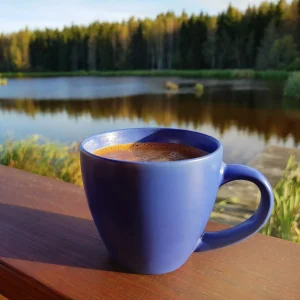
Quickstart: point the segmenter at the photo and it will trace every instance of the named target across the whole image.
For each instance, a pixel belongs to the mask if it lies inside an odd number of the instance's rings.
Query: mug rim
[[[173,165],[178,164],[191,163],[208,159],[223,150],[223,146],[219,140],[207,134],[193,130],[168,127],[132,127],[134,128],[128,127],[130,128],[123,128],[114,130],[110,130],[106,131],[90,136],[83,140],[80,144],[80,149],[79,147],[80,152],[97,159],[105,160],[110,162],[127,164],[142,165],[164,165],[171,164]],[[186,132],[191,132],[200,135],[205,138],[210,140],[215,143],[216,143],[217,147],[216,151],[211,152],[206,155],[199,157],[194,158],[175,161],[158,161],[160,162],[152,161],[131,161],[118,159],[108,158],[103,156],[97,155],[85,149],[84,144],[91,140],[92,140],[98,137],[106,134],[119,132],[131,130],[161,130],[168,130]]]

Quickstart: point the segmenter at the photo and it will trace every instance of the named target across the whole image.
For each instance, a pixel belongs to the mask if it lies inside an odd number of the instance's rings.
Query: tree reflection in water
[[[54,116],[59,113],[65,112],[69,118],[75,118],[83,116],[89,116],[94,119],[112,119],[116,120],[124,118],[131,120],[137,119],[145,123],[153,121],[159,126],[170,126],[174,124],[179,127],[185,127],[191,124],[194,129],[202,125],[210,125],[221,135],[227,132],[233,125],[239,131],[250,134],[255,133],[263,137],[267,143],[271,136],[283,141],[289,136],[293,138],[296,146],[300,141],[300,107],[289,108],[284,99],[271,93],[264,93],[244,91],[220,91],[205,94],[199,99],[190,94],[158,95],[149,95],[90,100],[0,100],[0,111],[7,112],[9,111],[33,117],[37,115],[50,114]]]

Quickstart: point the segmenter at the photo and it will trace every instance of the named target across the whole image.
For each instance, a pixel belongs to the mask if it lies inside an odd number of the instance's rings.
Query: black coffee
[[[207,152],[191,146],[187,146],[182,144],[166,143],[155,143],[149,142],[147,143],[139,143],[121,144],[98,149],[93,152],[96,156],[97,155],[104,157],[113,159],[129,161],[152,162],[159,162],[176,161],[190,159],[199,157],[207,155]]]

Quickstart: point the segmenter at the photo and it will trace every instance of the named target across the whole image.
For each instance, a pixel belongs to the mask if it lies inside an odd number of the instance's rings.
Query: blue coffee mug
[[[126,129],[102,133],[88,138],[82,142],[80,150],[81,154],[81,166],[84,186],[90,210],[96,226],[110,256],[116,261],[125,266],[134,272],[145,274],[163,274],[174,270],[182,266],[193,252],[212,250],[233,244],[242,241],[261,229],[270,216],[274,203],[272,189],[266,178],[258,171],[249,167],[240,165],[228,165],[222,162],[223,154],[223,147],[217,139],[201,133],[186,130],[159,128],[140,128],[138,129]],[[207,223],[214,206],[219,186],[234,180],[248,180],[257,185],[261,193],[261,201],[255,213],[246,221],[232,228],[217,232],[204,232]],[[197,158],[170,162],[134,162],[110,159],[94,155],[93,151],[102,147],[135,142],[178,143],[199,148],[209,153],[205,156]]]

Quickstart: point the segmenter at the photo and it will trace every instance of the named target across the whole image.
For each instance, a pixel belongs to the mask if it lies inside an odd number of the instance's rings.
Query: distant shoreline
[[[252,79],[275,80],[285,80],[291,72],[287,71],[278,71],[274,70],[264,71],[258,71],[249,69],[223,70],[219,70],[214,70],[133,70],[111,71],[84,71],[62,72],[0,72],[0,78],[33,78],[56,77],[85,76],[113,77],[120,76],[127,76],[172,77],[195,78],[204,78],[227,79]]]

